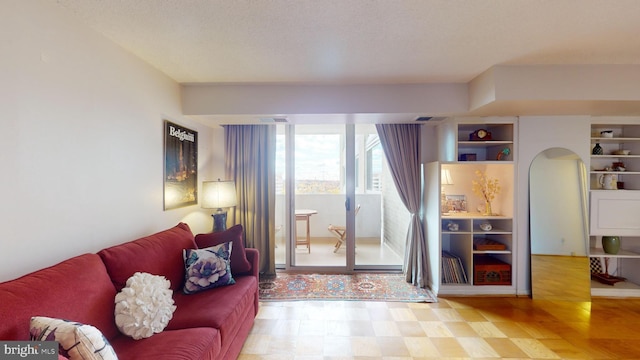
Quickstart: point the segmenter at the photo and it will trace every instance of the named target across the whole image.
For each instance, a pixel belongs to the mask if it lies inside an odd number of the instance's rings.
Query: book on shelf
[[[468,283],[468,281],[466,273],[460,257],[446,251],[442,251],[442,283],[447,284],[464,284]]]

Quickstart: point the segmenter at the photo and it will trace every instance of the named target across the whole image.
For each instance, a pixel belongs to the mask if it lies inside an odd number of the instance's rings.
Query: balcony
[[[365,266],[369,269],[373,268],[388,269],[392,267],[400,269],[403,262],[406,233],[410,217],[407,211],[399,200],[379,193],[356,194],[356,201],[361,207],[356,219],[355,229],[356,235],[356,266]],[[294,254],[293,266],[308,267],[338,267],[346,265],[346,244],[334,252],[337,240],[328,229],[328,225],[345,225],[345,194],[298,194],[295,198],[296,209],[311,209],[317,212],[309,217],[310,250],[306,245],[297,245]],[[284,195],[280,194],[276,196],[276,266],[284,267],[286,254],[285,227]],[[300,219],[297,223],[297,235],[300,240],[306,238],[306,221]]]

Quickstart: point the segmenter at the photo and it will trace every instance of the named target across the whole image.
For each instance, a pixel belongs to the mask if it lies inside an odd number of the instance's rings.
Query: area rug
[[[437,298],[430,290],[417,287],[406,282],[403,274],[379,274],[373,273],[351,274],[296,274],[278,273],[275,278],[261,279],[259,285],[259,301],[325,300],[349,300],[380,301],[413,302],[437,302]]]

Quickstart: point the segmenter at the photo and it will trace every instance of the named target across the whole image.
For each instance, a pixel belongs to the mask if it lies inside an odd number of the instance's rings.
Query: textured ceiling
[[[353,0],[51,0],[68,9],[88,25],[181,83],[205,82],[228,83],[290,82],[297,83],[385,83],[467,82],[493,65],[506,64],[640,64],[640,1],[636,0]]]

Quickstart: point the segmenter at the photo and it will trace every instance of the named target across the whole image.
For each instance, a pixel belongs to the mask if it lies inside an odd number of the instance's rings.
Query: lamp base
[[[226,211],[221,211],[223,212],[219,212],[212,214],[213,220],[213,232],[218,232],[225,231],[226,229],[227,213]]]

